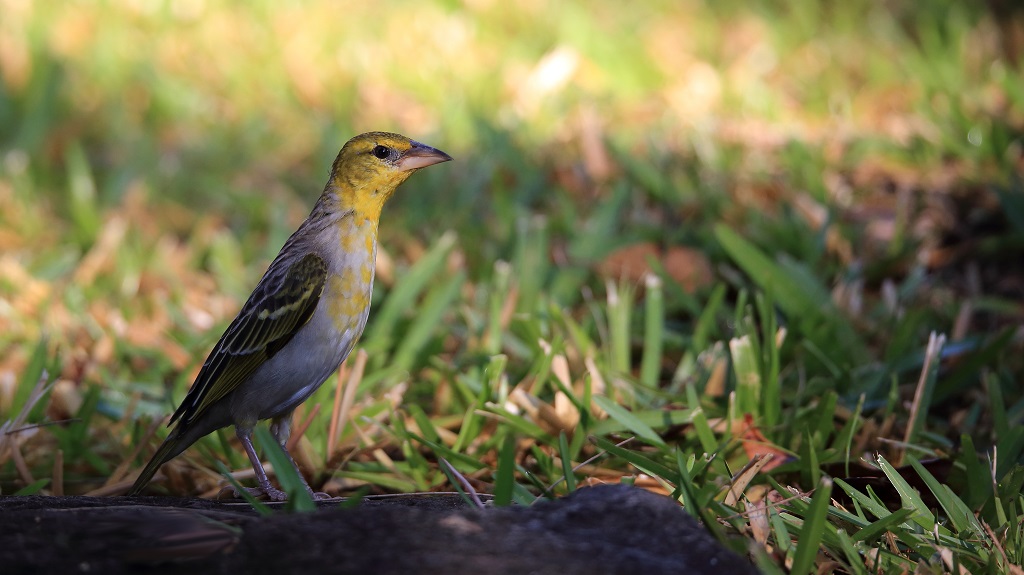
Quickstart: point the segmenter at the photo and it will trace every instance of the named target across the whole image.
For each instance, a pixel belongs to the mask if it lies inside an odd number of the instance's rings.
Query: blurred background
[[[77,418],[74,423],[21,433],[30,469],[50,469],[57,447],[77,492],[95,489],[152,451],[144,430],[181,400],[211,345],[323,188],[331,160],[349,136],[368,130],[396,131],[451,153],[457,161],[416,175],[384,210],[376,303],[363,345],[370,355],[360,390],[370,417],[409,403],[455,434],[500,351],[507,360],[506,385],[538,380],[537,398],[557,404],[550,358],[564,355],[571,385],[595,367],[624,406],[657,409],[678,404],[692,383],[720,413],[738,380],[713,360],[730,357],[720,344],[740,333],[756,334],[768,319],[751,311],[755,292],[770,295],[785,327],[773,412],[763,414],[766,433],[781,445],[800,434],[772,427],[832,390],[848,408],[863,394],[884,424],[916,384],[929,331],[945,333],[975,368],[943,380],[934,393],[939,423],[929,441],[992,430],[986,410],[950,407],[990,401],[979,381],[1002,386],[1011,423],[1021,416],[1020,326],[1024,291],[1024,82],[1021,77],[1023,17],[1014,2],[907,1],[563,1],[430,0],[379,2],[50,1],[0,0],[0,422],[22,412],[22,423]],[[313,399],[312,453],[322,453],[335,387],[332,382]],[[30,412],[24,408],[44,366],[56,384]],[[6,463],[0,483],[23,488],[25,476]],[[436,481],[379,484],[386,490],[436,486],[443,477]],[[658,295],[656,323],[647,316],[652,286]],[[214,438],[203,450],[213,459],[224,456]]]

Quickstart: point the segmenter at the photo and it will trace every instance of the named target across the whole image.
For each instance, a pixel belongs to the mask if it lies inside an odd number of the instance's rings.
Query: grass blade
[[[571,453],[564,431],[559,433],[559,440],[558,444],[562,469],[563,475],[566,485],[567,491],[570,493],[576,490],[576,482],[575,473],[572,466]]]
[[[498,464],[495,476],[494,503],[498,507],[510,505],[515,485],[514,477],[516,457],[516,437],[511,433],[507,433],[504,438],[498,454]]]
[[[825,532],[832,487],[832,480],[823,477],[812,498],[800,532],[800,537],[794,553],[792,567],[790,571],[791,575],[805,575],[813,572],[819,548]]]
[[[652,444],[659,447],[667,448],[667,445],[655,431],[643,421],[627,410],[616,403],[606,396],[594,396],[594,402],[612,418],[624,426],[639,437]]]
[[[645,331],[643,343],[643,353],[641,358],[640,381],[643,385],[653,388],[658,386],[661,369],[664,334],[664,299],[661,280],[657,275],[650,274],[645,277]]]

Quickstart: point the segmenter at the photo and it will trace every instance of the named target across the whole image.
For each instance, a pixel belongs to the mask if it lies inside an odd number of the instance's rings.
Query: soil
[[[336,502],[321,502],[318,511],[307,513],[276,512],[261,517],[247,503],[161,497],[0,497],[0,569],[4,574],[137,573],[309,574],[328,573],[561,574],[734,574],[757,573],[747,560],[723,547],[671,499],[626,486],[604,486],[580,489],[562,500],[541,502],[528,507],[476,508],[452,493],[364,498],[356,507],[344,508]]]

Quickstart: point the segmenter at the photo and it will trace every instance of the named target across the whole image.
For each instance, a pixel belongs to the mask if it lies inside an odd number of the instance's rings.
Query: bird
[[[132,496],[141,492],[161,466],[204,436],[232,424],[254,470],[258,487],[244,489],[255,496],[283,502],[288,495],[271,484],[251,440],[257,422],[271,419],[270,432],[294,464],[286,448],[294,409],[312,395],[346,358],[363,332],[369,313],[375,267],[379,219],[384,205],[398,188],[414,171],[453,159],[447,153],[395,133],[371,132],[352,137],[342,148],[333,163],[326,186],[309,215],[292,234],[208,356],[188,392],[167,423],[173,427],[127,493]],[[320,500],[328,495],[313,492],[299,472],[307,492]]]

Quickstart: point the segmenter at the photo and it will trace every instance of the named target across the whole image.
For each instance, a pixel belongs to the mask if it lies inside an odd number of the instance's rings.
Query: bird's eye
[[[387,147],[382,145],[377,145],[372,151],[373,155],[377,158],[382,160],[388,158],[390,155],[391,150]]]

